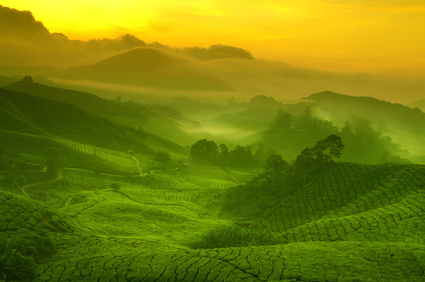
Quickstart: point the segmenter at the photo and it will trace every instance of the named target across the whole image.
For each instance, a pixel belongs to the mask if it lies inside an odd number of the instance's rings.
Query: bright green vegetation
[[[420,165],[363,165],[336,163],[332,168],[318,175],[305,186],[294,193],[282,196],[256,210],[244,204],[243,198],[239,199],[240,204],[221,210],[224,193],[249,181],[253,173],[216,168],[198,167],[156,171],[147,176],[124,176],[104,175],[100,178],[88,170],[62,169],[63,179],[54,182],[35,184],[25,189],[27,197],[8,192],[1,192],[1,212],[7,216],[1,218],[1,231],[13,242],[4,253],[7,260],[17,263],[33,261],[23,275],[32,275],[35,268],[37,275],[36,281],[98,280],[175,281],[240,280],[257,281],[286,280],[313,281],[364,280],[383,281],[420,281],[423,276],[425,252],[424,198],[425,167]]]
[[[240,126],[244,123],[244,113],[254,120],[253,113],[266,113],[270,120],[263,116],[255,127],[259,130],[255,136],[272,137],[271,142],[277,144],[274,150],[263,144],[234,144],[225,140],[209,141],[203,137],[185,147],[138,129],[116,124],[105,118],[111,111],[96,109],[105,116],[101,118],[90,112],[90,96],[81,96],[88,101],[86,111],[76,107],[77,102],[66,96],[67,104],[59,99],[49,100],[0,88],[0,161],[0,280],[57,281],[422,281],[425,274],[425,165],[408,163],[392,154],[401,150],[364,120],[351,121],[339,129],[329,121],[317,118],[305,103],[279,110],[282,104],[265,96],[256,97],[246,105],[231,103],[234,110],[240,107],[249,109],[229,113],[226,119],[238,114]],[[120,101],[98,102],[122,113],[126,109],[142,110],[140,105],[125,106]],[[350,157],[371,155],[364,163],[339,162],[347,151]],[[179,115],[159,106],[151,106],[169,114]],[[380,157],[393,163],[373,163]],[[375,144],[368,152],[367,144]],[[54,95],[51,89],[44,95]]]

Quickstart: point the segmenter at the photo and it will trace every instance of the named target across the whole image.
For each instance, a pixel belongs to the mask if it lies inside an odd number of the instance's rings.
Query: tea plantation
[[[157,170],[146,176],[128,175],[97,174],[81,169],[63,168],[62,177],[50,182],[33,183],[25,188],[26,195],[19,189],[2,188],[0,195],[0,230],[5,236],[1,238],[2,262],[1,274],[7,280],[62,281],[424,281],[425,277],[425,165],[362,165],[338,162],[333,168],[295,193],[283,198],[276,204],[249,218],[221,212],[223,191],[247,182],[256,173],[210,167],[190,167],[175,169]],[[10,269],[29,260],[26,264],[34,268],[12,275]],[[220,241],[225,247],[215,247],[209,240]],[[24,241],[28,244],[17,244]]]

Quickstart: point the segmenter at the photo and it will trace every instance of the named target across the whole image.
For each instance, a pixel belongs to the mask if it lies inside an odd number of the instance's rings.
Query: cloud
[[[4,65],[23,65],[28,66],[47,65],[57,67],[68,67],[81,64],[90,64],[122,51],[141,46],[146,46],[145,42],[132,35],[127,34],[114,39],[95,39],[87,41],[71,40],[63,34],[57,33],[50,33],[43,23],[35,19],[31,12],[27,11],[20,11],[6,7],[0,5],[0,62]]]
[[[20,11],[6,7],[0,5],[0,36],[12,37],[29,38],[33,39],[38,38],[45,38],[45,39],[49,38],[50,33],[49,32],[40,21],[36,21],[34,17],[31,12],[27,11]]]
[[[254,59],[248,51],[235,47],[224,45],[213,45],[208,48],[203,48],[197,47],[177,49],[154,42],[148,44],[142,40],[131,34],[127,34],[114,38],[92,39],[87,41],[75,40],[70,40],[66,35],[59,33],[50,33],[43,23],[35,19],[31,12],[27,11],[20,11],[6,7],[0,6],[0,64],[4,65],[37,66],[52,66],[58,68],[68,68],[72,66],[89,65],[127,50],[134,48],[147,46],[164,49],[197,60],[208,60],[226,58],[235,58]]]

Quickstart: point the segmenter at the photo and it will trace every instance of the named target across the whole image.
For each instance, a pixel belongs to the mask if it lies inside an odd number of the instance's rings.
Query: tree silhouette
[[[300,174],[303,181],[303,186],[317,174],[323,172],[331,166],[333,162],[333,158],[340,158],[341,154],[341,151],[344,147],[340,137],[336,135],[332,134],[327,137],[323,140],[317,141],[315,146],[311,148],[305,148],[301,153],[296,159],[294,163],[295,174]]]
[[[237,145],[233,150],[229,152],[229,165],[233,167],[249,167],[253,165],[254,163],[254,157],[250,146],[245,147],[240,145]]]
[[[271,172],[273,173],[282,171],[284,167],[288,166],[288,163],[282,158],[280,154],[273,154],[266,160],[266,164],[264,168],[266,172]]]
[[[293,119],[291,114],[283,112],[284,111],[278,111],[272,125],[272,129],[275,129],[281,131],[286,131],[291,129],[292,127]]]
[[[202,139],[193,144],[190,149],[190,155],[192,159],[196,162],[203,164],[209,163],[210,164],[217,164],[219,155],[219,151],[218,147],[214,141],[209,141],[205,139]]]
[[[225,144],[221,144],[219,147],[220,151],[219,156],[219,162],[221,166],[226,166],[228,165],[229,157],[229,150],[227,146]]]

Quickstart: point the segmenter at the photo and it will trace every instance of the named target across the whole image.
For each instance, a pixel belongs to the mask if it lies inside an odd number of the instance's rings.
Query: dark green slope
[[[317,102],[317,106],[322,110],[330,114],[331,118],[337,120],[346,120],[353,116],[362,117],[369,119],[378,125],[386,125],[390,130],[397,131],[407,132],[420,135],[425,137],[425,114],[418,109],[414,109],[403,105],[389,102],[370,97],[357,97],[340,94],[328,91],[310,95],[307,99],[313,101]]]
[[[286,197],[272,208],[265,210],[262,216],[254,220],[255,224],[271,231],[280,233],[286,243],[315,241],[338,242],[347,241],[392,242],[419,244],[425,244],[425,165],[362,165],[347,163],[339,163],[333,168],[293,194]]]
[[[78,141],[82,141],[90,143],[96,142],[98,140],[116,140],[118,135],[124,132],[124,129],[96,116],[87,113],[71,105],[59,102],[5,89],[0,89],[0,96],[3,100],[8,102],[3,110],[11,112],[13,109],[16,114],[15,116],[23,118],[49,133],[53,135]],[[8,126],[5,120],[1,126],[4,129]],[[13,130],[13,128],[7,128]]]
[[[86,66],[76,67],[54,74],[59,77],[74,79],[84,79],[95,80],[110,83],[116,83],[130,85],[135,85],[166,89],[179,89],[194,90],[198,89],[213,90],[232,90],[229,86],[219,79],[209,75],[191,65],[191,60],[170,53],[161,49],[150,47],[140,47],[109,58],[92,65]]]
[[[18,76],[6,76],[0,75],[0,87],[3,87],[19,80],[20,79],[22,78]]]
[[[171,134],[175,141],[185,144],[192,141],[190,137],[181,129],[178,120],[174,122],[173,117],[168,117],[162,113],[158,113],[140,105],[134,105],[105,100],[95,95],[89,93],[48,86],[34,82],[30,79],[25,79],[16,82],[4,87],[4,88],[19,92],[28,94],[39,97],[67,103],[75,106],[85,111],[122,125],[137,128],[141,127],[146,131],[164,138],[168,138]]]
[[[46,133],[29,119],[25,116],[17,106],[7,99],[8,98],[0,94],[0,120],[1,128],[3,129],[15,131],[31,133],[38,134]],[[0,92],[2,91],[0,88]]]
[[[126,152],[130,149],[140,152],[147,153],[152,153],[158,149],[169,150],[176,153],[184,153],[183,148],[171,142],[155,136],[142,130],[133,130],[120,125],[115,124],[107,120],[92,114],[86,112],[72,105],[52,100],[0,88],[0,98],[3,102],[1,108],[0,116],[2,117],[0,128],[15,131],[27,133],[34,133],[43,132],[47,133],[51,136],[55,136],[101,147],[115,149]]]

